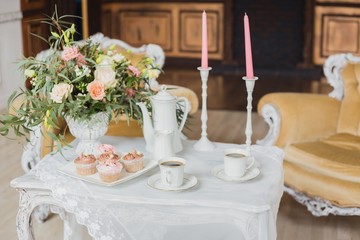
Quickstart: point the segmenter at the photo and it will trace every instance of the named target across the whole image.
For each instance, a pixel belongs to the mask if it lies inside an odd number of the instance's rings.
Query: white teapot
[[[155,160],[159,160],[166,157],[170,157],[175,155],[173,151],[173,137],[174,133],[173,131],[169,131],[165,130],[167,131],[156,131],[155,133],[155,137],[153,149],[153,159]]]
[[[152,119],[151,119],[144,102],[138,103],[136,104],[140,106],[142,112],[143,118],[143,130],[144,136],[146,143],[146,150],[152,153],[154,148],[155,132],[158,131],[169,131],[174,132],[173,137],[173,148],[174,154],[182,150],[182,145],[180,135],[186,121],[190,107],[189,101],[184,97],[179,97],[177,98],[168,92],[166,90],[166,86],[162,86],[161,90],[155,95],[150,97],[152,108]],[[178,102],[185,102],[181,106],[184,112],[180,125],[179,126],[177,122],[176,109]]]

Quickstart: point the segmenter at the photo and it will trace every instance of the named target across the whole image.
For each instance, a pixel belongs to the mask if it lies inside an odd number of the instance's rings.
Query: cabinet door
[[[134,46],[140,46],[145,43],[154,43],[162,46],[165,52],[172,49],[171,40],[171,16],[170,12],[164,11],[154,11],[144,12],[135,10],[130,12],[128,11],[121,11],[117,12],[116,20],[117,18],[119,25],[118,32],[122,40]]]
[[[21,9],[23,13],[22,25],[23,47],[24,55],[25,57],[34,56],[39,52],[44,49],[48,48],[48,45],[44,41],[34,35],[38,35],[44,38],[47,34],[47,30],[48,26],[44,26],[47,24],[41,24],[39,19],[43,19],[45,15],[43,14],[48,14],[47,7],[47,0],[21,0]]]
[[[48,34],[48,25],[40,23],[37,19],[43,18],[43,15],[36,15],[22,19],[22,24],[23,46],[24,52],[24,56],[27,57],[32,56],[36,56],[36,54],[45,49],[49,48],[48,44],[43,40],[36,36],[35,35],[41,36],[42,37],[46,37]]]
[[[117,38],[122,40],[129,44],[137,47],[143,44],[154,43],[160,45],[167,55],[165,56],[174,57],[199,58],[201,54],[202,12],[205,8],[207,12],[208,28],[209,59],[223,59],[224,32],[223,28],[224,22],[224,3],[177,3],[173,2],[139,3],[140,2],[128,3],[111,2],[102,4],[102,32],[107,36],[111,38]]]
[[[22,28],[24,56],[34,56],[41,51],[45,49],[49,48],[49,46],[46,42],[39,38],[33,35],[38,35],[46,39],[48,38],[49,34],[49,25],[42,23],[40,23],[40,19],[44,19],[47,15],[51,16],[53,13],[56,5],[58,16],[69,15],[76,15],[76,0],[21,0],[21,9],[23,13]],[[76,21],[73,19],[66,19],[70,21]]]
[[[314,43],[313,59],[315,64],[323,64],[326,58],[332,54],[341,53],[347,53],[360,54],[360,8],[333,6],[316,6],[315,9]]]
[[[21,0],[21,9],[22,11],[39,10],[43,9],[46,5],[46,0]]]
[[[179,38],[179,56],[192,56],[198,58],[201,51],[202,45],[202,10],[200,9],[192,10],[194,9],[189,9],[180,11]],[[219,9],[218,11],[207,11],[207,19],[208,41],[208,53],[210,58],[215,59],[222,59],[223,51],[223,40],[222,13]]]

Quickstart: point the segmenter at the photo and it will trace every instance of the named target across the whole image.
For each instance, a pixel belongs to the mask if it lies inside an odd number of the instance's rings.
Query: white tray
[[[157,161],[144,158],[144,168],[134,173],[129,173],[124,169],[122,170],[120,179],[116,181],[109,183],[101,181],[98,173],[93,174],[88,176],[82,176],[77,174],[76,169],[76,165],[72,162],[69,163],[59,168],[58,170],[63,173],[71,177],[77,178],[88,182],[100,185],[107,186],[113,186],[127,181],[137,177],[147,172],[157,166],[158,166],[158,162]]]

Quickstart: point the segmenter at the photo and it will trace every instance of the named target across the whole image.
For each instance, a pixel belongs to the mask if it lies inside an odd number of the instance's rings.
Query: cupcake
[[[120,156],[114,153],[107,152],[100,154],[100,156],[98,158],[99,163],[105,162],[108,161],[118,161],[120,160]]]
[[[133,173],[138,171],[144,168],[144,165],[143,154],[139,152],[134,149],[134,150],[128,153],[122,157],[124,165],[125,168],[127,172]]]
[[[99,162],[104,162],[108,160],[118,161],[120,160],[120,156],[116,154],[116,150],[114,146],[107,144],[100,144],[97,150],[99,156],[98,159]]]
[[[116,152],[116,150],[114,146],[109,144],[100,144],[97,149],[98,154],[101,155],[103,153],[111,153],[115,154]]]
[[[122,168],[123,170],[123,165],[118,161],[114,161],[110,159],[103,162],[99,162],[99,163],[96,167],[98,171],[101,181],[109,183],[113,182],[119,179],[120,179]]]
[[[74,160],[76,167],[77,174],[84,176],[91,175],[95,173],[96,173],[96,157],[92,154],[82,154]]]

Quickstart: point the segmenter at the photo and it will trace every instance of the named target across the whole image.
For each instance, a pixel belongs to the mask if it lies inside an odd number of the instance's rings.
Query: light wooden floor
[[[308,213],[305,207],[299,204],[286,194],[283,195],[279,211],[277,227],[279,240],[339,240],[360,240],[360,217],[345,217],[333,216],[317,218]],[[10,240],[17,239],[16,233],[15,220],[18,207],[18,193],[9,186],[9,182],[14,178],[23,174],[19,160],[22,150],[22,144],[16,141],[11,141],[3,137],[0,137],[0,218],[0,240]],[[218,111],[209,111],[208,130],[209,138],[214,141],[238,143],[244,143],[245,139],[244,133],[246,114],[242,112]],[[48,221],[43,224],[35,223],[35,235],[39,240],[58,239],[62,239],[62,224],[57,216],[52,216]],[[256,115],[258,114],[253,114],[253,140],[260,139],[266,134],[267,127],[263,120]],[[200,137],[200,112],[192,120],[191,131],[187,131],[189,138],[196,139]]]

